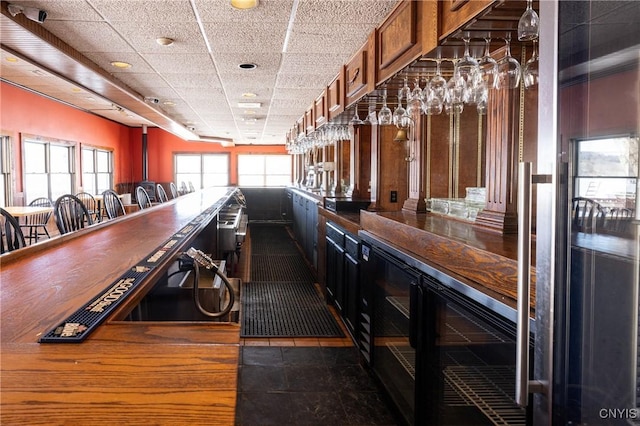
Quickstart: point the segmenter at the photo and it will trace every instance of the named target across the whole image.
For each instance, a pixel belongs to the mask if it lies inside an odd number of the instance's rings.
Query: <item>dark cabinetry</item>
[[[360,265],[358,256],[359,250],[359,238],[347,232],[333,222],[327,222],[326,229],[326,281],[328,302],[333,303],[341,316],[350,333],[356,338],[359,310]]]
[[[302,249],[308,261],[312,264],[314,268],[317,268],[317,227],[318,219],[317,202],[294,191],[289,192],[291,198],[293,218],[293,230],[295,238]]]

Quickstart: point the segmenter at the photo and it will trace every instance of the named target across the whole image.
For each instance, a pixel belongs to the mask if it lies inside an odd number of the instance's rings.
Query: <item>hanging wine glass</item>
[[[355,112],[353,117],[350,122],[351,125],[362,125],[363,123],[364,122],[360,119],[358,111],[358,105],[356,102],[355,108]]]
[[[428,86],[428,92],[432,92],[435,97],[439,99],[442,104],[445,99],[445,97],[447,82],[441,74],[441,68],[440,68],[442,59],[438,58],[436,61],[436,75],[430,79],[425,89],[426,91]]]
[[[537,40],[534,40],[532,54],[531,58],[527,61],[523,70],[523,82],[526,89],[530,89],[538,84],[538,67]]]
[[[401,90],[398,95],[398,104],[396,108],[393,113],[393,124],[399,127],[401,122],[402,118],[406,112],[406,111],[402,106],[402,101]]]
[[[490,46],[491,38],[487,37],[485,40],[485,50],[482,58],[479,59],[478,64],[481,78],[485,82],[488,89],[492,89],[496,87],[497,78],[498,72],[498,64],[496,60],[491,57]]]
[[[464,102],[472,102],[473,98],[472,92],[475,77],[479,71],[478,61],[471,57],[469,50],[470,38],[467,33],[463,38],[465,45],[463,58],[462,58],[456,63],[455,72],[463,82],[464,92]]]
[[[464,81],[454,67],[454,74],[447,83],[445,98],[445,110],[451,112],[462,113],[464,106],[464,100],[465,86]],[[457,67],[457,62],[454,66]]]
[[[519,20],[518,25],[518,41],[530,41],[538,38],[539,34],[539,17],[537,13],[532,6],[533,0],[527,0],[527,6],[525,11]]]
[[[417,112],[419,114],[422,109],[423,96],[422,95],[422,90],[419,85],[419,77],[416,77],[413,90],[411,91],[409,99],[407,103],[407,114],[412,115]]]
[[[401,88],[399,92],[399,96],[408,100],[410,99],[411,94],[411,90],[408,84],[408,75],[407,77],[405,74],[403,87]]]
[[[498,64],[499,70],[496,88],[501,89],[514,89],[519,86],[521,75],[521,67],[518,61],[511,56],[510,47],[510,36],[505,37],[506,49],[506,55]]]
[[[393,122],[392,113],[391,109],[387,105],[387,90],[385,87],[383,90],[383,105],[378,114],[378,125],[391,125]]]
[[[424,101],[423,106],[423,110],[426,115],[437,115],[442,113],[443,107],[443,102],[436,96],[435,96],[433,91],[429,91]]]

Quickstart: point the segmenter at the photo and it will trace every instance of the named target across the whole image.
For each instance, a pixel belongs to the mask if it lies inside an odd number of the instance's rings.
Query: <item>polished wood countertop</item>
[[[233,189],[213,188],[185,195],[175,200],[70,234],[64,235],[0,257],[1,353],[0,424],[234,424],[240,330],[238,324],[141,322],[114,321],[110,317],[81,343],[38,343],[39,336],[51,329],[108,287],[126,270],[134,266],[212,205],[231,196]],[[142,284],[125,302],[132,307],[148,289]],[[157,274],[164,272],[159,266]]]

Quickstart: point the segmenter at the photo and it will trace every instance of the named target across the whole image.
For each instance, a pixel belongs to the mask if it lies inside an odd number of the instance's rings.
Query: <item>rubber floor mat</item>
[[[241,337],[344,337],[344,334],[311,282],[248,282],[243,285],[242,292],[242,304],[243,308],[241,330]]]
[[[290,255],[261,255],[253,254],[251,257],[251,282],[276,281],[292,281],[313,282],[315,278],[313,273],[302,256],[298,254]]]

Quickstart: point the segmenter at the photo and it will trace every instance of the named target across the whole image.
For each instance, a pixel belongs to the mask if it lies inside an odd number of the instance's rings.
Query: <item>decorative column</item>
[[[425,118],[419,114],[414,114],[414,124],[410,128],[408,144],[407,155],[405,159],[408,163],[408,197],[405,201],[402,210],[416,213],[426,211],[425,192],[425,179],[422,178],[426,175],[426,163],[424,159],[426,151],[426,138],[423,137],[425,133],[424,128]]]
[[[487,201],[485,209],[478,214],[474,225],[490,229],[504,234],[517,233],[517,168],[519,144],[519,116],[520,94],[519,90],[502,89],[489,91],[487,122],[486,155],[486,174],[485,183],[487,190]]]

